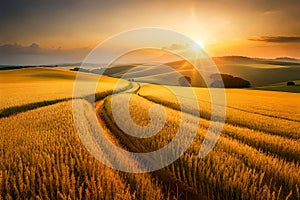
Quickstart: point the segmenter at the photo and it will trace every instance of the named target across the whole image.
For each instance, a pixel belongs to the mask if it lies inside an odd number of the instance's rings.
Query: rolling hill
[[[286,81],[296,80],[300,80],[300,63],[294,59],[267,59],[253,58],[238,56],[227,56],[223,57],[214,57],[213,59],[221,74],[227,74],[244,79],[250,82],[252,86],[256,87],[259,86],[263,86]],[[178,81],[181,75],[179,73],[191,79],[191,85],[197,87],[205,87],[206,85],[202,77],[195,71],[190,63],[184,60],[175,61],[164,63],[150,63],[128,64],[123,64],[113,65],[107,68],[93,69],[88,70],[93,73],[102,73],[108,76],[127,79],[134,79],[135,81],[170,85],[180,85]]]

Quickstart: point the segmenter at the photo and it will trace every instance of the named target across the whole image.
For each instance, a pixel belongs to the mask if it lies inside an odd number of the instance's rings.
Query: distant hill
[[[226,56],[224,57],[217,57],[213,58],[213,59],[220,71],[220,73],[229,74],[235,76],[240,77],[249,81],[252,86],[261,86],[291,80],[300,80],[300,63],[294,61],[298,59],[289,59],[289,62],[285,61],[281,58],[277,59],[272,59],[252,58],[237,56]]]
[[[300,63],[300,59],[298,59],[287,57],[278,57],[280,58],[276,58],[273,60],[284,62],[289,62]]]
[[[250,82],[252,86],[262,86],[285,81],[292,80],[300,80],[300,63],[295,62],[291,62],[292,58],[289,62],[285,62],[281,59],[272,59],[252,58],[240,56],[224,56],[222,57],[214,57],[212,58],[219,70],[221,74],[227,74],[244,79]],[[170,62],[166,64],[177,68],[185,63],[187,61],[182,60],[180,61]]]
[[[287,86],[287,82],[282,82],[273,84],[260,87],[255,87],[252,89],[261,90],[265,90],[276,91],[289,92],[296,93],[300,93],[300,80],[294,80],[295,85],[293,86]]]
[[[133,64],[117,65],[107,68],[101,68],[89,70],[91,73],[101,74],[117,78],[122,78],[139,82],[143,82],[159,84],[168,85],[173,85],[182,86],[182,77],[185,77],[192,86],[199,87],[204,87],[206,86],[201,76],[197,75],[193,75],[193,66],[189,63],[183,63],[178,65],[174,65],[170,66],[166,64],[160,64],[154,63],[152,64]]]
[[[243,56],[222,56],[220,57],[212,57],[213,61],[217,63],[269,63],[277,65],[283,64],[289,64],[293,63],[296,64],[300,64],[300,60],[295,58],[285,57],[280,57],[272,59],[258,58],[254,58]]]
[[[220,57],[214,57],[212,58],[215,63],[223,64],[228,63],[226,64],[231,63],[255,63],[259,62],[255,59],[243,56],[224,56]]]
[[[212,58],[219,70],[221,74],[227,74],[250,82],[253,87],[268,85],[280,82],[284,82],[290,80],[300,80],[300,63],[294,62],[298,60],[289,58],[289,62],[285,61],[287,58],[268,59],[256,58],[252,58],[240,56],[224,56],[222,57],[216,57]],[[106,68],[94,68],[88,69],[89,72],[107,75],[112,77],[130,79],[136,81],[161,84],[170,85],[181,85],[180,77],[184,76],[189,79],[189,83],[193,86],[198,87],[206,87],[206,84],[202,77],[194,70],[192,64],[184,60],[179,60],[160,64],[145,64],[141,63],[137,64],[121,64]]]
[[[253,58],[242,56],[224,56],[220,57],[214,57],[212,58],[219,70],[221,74],[226,74],[246,80],[250,82],[251,86],[258,87],[291,80],[300,80],[300,60],[294,58],[282,57],[273,59]],[[184,60],[178,60],[160,64],[154,63],[118,64],[105,69],[106,64],[87,64],[83,65],[84,71],[98,74],[102,74],[113,77],[129,79],[136,81],[153,83],[171,85],[181,85],[179,79],[183,76],[189,79],[190,85],[198,87],[205,87],[206,85],[202,77],[193,70],[193,66],[188,62]],[[46,67],[63,67],[67,66],[70,68],[75,68],[81,66],[82,63],[64,63],[66,64],[48,65]],[[17,69],[29,66],[0,66],[0,69]]]
[[[209,77],[214,80],[210,85],[210,87],[219,88],[223,87],[228,88],[249,88],[251,84],[250,83],[250,82],[241,78],[232,76],[233,75],[223,74],[213,74]]]

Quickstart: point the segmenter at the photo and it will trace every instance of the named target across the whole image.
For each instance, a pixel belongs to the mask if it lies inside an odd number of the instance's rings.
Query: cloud
[[[38,44],[34,43],[28,46],[23,46],[16,43],[14,44],[5,44],[0,46],[0,53],[3,54],[34,54],[38,54],[42,52],[44,50],[40,48]]]
[[[173,44],[168,48],[171,50],[180,50],[188,48],[187,47],[187,45]]]
[[[267,10],[262,12],[264,13],[262,14],[267,15],[273,15],[277,14],[281,12],[281,10]]]
[[[248,39],[248,40],[253,41],[269,42],[276,43],[291,43],[300,42],[300,36],[261,36],[257,37],[253,37]]]
[[[190,45],[188,44],[175,44],[175,43],[171,45],[168,47],[164,47],[161,49],[165,50],[176,51],[174,52],[180,51],[184,51],[190,48]]]
[[[36,43],[32,43],[31,45],[25,46],[16,43],[14,44],[6,44],[0,45],[0,64],[5,64],[16,65],[23,64],[21,65],[32,64],[46,64],[50,63],[51,64],[69,62],[78,62],[82,61],[85,57],[89,53],[91,49],[87,48],[75,48],[71,49],[51,48],[53,49],[42,48]]]

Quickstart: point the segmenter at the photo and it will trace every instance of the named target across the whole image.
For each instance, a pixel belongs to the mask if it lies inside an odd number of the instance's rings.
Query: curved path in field
[[[161,185],[165,187],[164,189],[166,193],[170,190],[172,195],[173,193],[175,198],[176,197],[180,199],[186,199],[197,200],[201,199],[205,200],[208,199],[204,194],[200,194],[195,192],[192,187],[190,187],[185,183],[177,179],[167,168],[164,168],[151,173],[152,176],[158,178],[162,183]],[[115,145],[118,145],[123,148],[129,151],[134,152],[143,152],[148,150],[146,149],[140,149],[135,145],[127,138],[127,134],[120,130],[110,117],[106,112],[103,105],[104,100],[102,99],[96,103],[96,110],[99,121],[101,126],[104,126],[104,130],[107,130],[106,133]],[[140,84],[133,82],[131,88],[122,92],[123,93],[137,93],[140,88]],[[150,160],[145,161],[141,160],[142,163],[149,162],[154,162]]]

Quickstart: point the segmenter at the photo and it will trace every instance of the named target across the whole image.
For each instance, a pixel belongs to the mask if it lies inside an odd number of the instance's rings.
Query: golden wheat
[[[240,198],[251,199],[255,198],[266,199],[270,199],[283,198],[289,196],[295,198],[299,197],[298,187],[300,184],[299,167],[299,142],[283,137],[275,136],[241,127],[236,127],[226,123],[224,131],[226,135],[221,135],[218,143],[213,152],[207,157],[202,160],[193,155],[198,152],[207,130],[208,125],[208,121],[201,119],[198,134],[187,154],[178,161],[169,167],[177,178],[193,187],[199,192],[205,192],[213,199],[220,198],[225,199]],[[164,128],[155,136],[149,139],[137,139],[131,136],[127,136],[139,151],[153,151],[169,143],[176,133],[180,119],[180,112],[166,108],[167,116],[167,120]],[[140,118],[140,116],[147,116],[148,109],[155,104],[136,95],[131,97],[130,105],[131,117],[141,125],[145,125],[150,122],[148,118]],[[110,99],[106,99],[105,110],[113,118],[112,114]],[[183,122],[187,132],[192,125],[193,119]],[[292,162],[284,161],[286,155],[291,154]],[[120,105],[118,109],[122,109],[121,106],[124,100],[119,97]],[[199,164],[190,164],[194,162],[201,163],[201,170],[196,166]],[[225,136],[238,137],[239,140],[231,139]],[[248,141],[253,147],[246,145]],[[286,154],[282,154],[280,150],[281,148]],[[282,158],[277,158],[277,153]],[[195,117],[190,114],[190,118]],[[267,153],[272,152],[272,154]]]
[[[157,85],[143,85],[140,90],[138,85],[124,80],[102,77],[96,91],[104,100],[96,103],[100,122],[110,140],[115,144],[130,151],[145,152],[154,151],[166,145],[173,139],[179,128],[180,123],[186,133],[191,133],[196,126],[197,134],[188,150],[177,161],[163,169],[153,173],[139,174],[124,173],[109,168],[93,157],[83,145],[76,131],[72,114],[72,102],[68,100],[72,97],[76,72],[45,68],[28,68],[17,70],[5,70],[0,72],[1,91],[0,142],[0,199],[43,199],[160,199],[183,198],[184,194],[176,193],[170,180],[181,184],[181,188],[188,188],[196,194],[201,194],[209,199],[300,199],[300,131],[300,114],[299,94],[244,90],[240,89],[226,89],[227,101],[227,116],[223,131],[214,149],[205,157],[201,159],[198,156],[199,149],[206,135],[209,125],[218,125],[218,121],[209,121],[211,113],[211,102],[208,89],[202,88],[193,88],[197,98],[202,119],[197,118],[192,112],[196,109],[190,106],[190,100],[185,96],[186,88],[174,87],[179,93],[179,97],[183,99],[184,105],[179,104],[176,96],[167,88]],[[130,117],[138,126],[145,126],[152,123],[149,129],[138,133],[142,136],[159,129],[161,125],[151,120],[149,110],[153,105],[160,104],[164,107],[151,113],[156,120],[162,118],[162,109],[166,110],[166,121],[162,129],[155,136],[143,139],[124,134],[115,124],[116,117],[112,113],[112,99],[110,95],[114,89],[122,91],[130,88],[141,96],[133,95],[130,100],[129,109]],[[118,110],[120,123],[127,126],[127,130],[133,130],[133,125],[121,114],[126,112],[126,99],[116,95],[116,103],[114,109]],[[79,81],[89,84],[98,79],[97,75],[83,73]],[[124,157],[123,162],[127,163],[136,162],[131,157]],[[76,99],[94,108],[92,104],[84,99]],[[188,144],[188,136],[183,137],[182,144]],[[8,110],[14,114],[4,114]],[[179,112],[182,105],[184,113]],[[24,110],[21,106],[30,107]],[[166,178],[160,175],[171,175]]]
[[[288,103],[293,106],[293,112],[291,113],[287,106],[284,104],[283,108],[279,109],[281,113],[285,114],[286,119],[281,117],[282,116],[275,117],[273,113],[266,110],[262,113],[252,111],[257,107],[264,104],[268,105],[270,99],[265,98],[263,103],[262,101],[257,105],[253,103],[249,105],[249,98],[253,99],[247,95],[243,98],[236,99],[236,102],[231,101],[227,102],[226,115],[226,122],[231,124],[265,132],[275,135],[291,138],[296,140],[300,139],[300,124],[297,118],[290,120],[293,115],[298,115],[297,110],[300,110],[300,105],[298,102],[298,98],[299,94],[284,94],[280,99],[276,93],[277,98],[274,99],[273,105],[277,104],[274,110],[281,105],[281,101],[285,101],[285,98],[289,98]],[[138,94],[150,100],[178,110],[180,110],[181,106],[178,101],[176,96],[167,88],[156,85],[147,85],[142,87]],[[208,95],[208,90],[204,91],[206,89],[201,89],[201,95],[197,93],[200,89],[195,89],[197,94],[199,103],[200,115],[209,120],[211,116],[211,103],[202,99],[206,99]],[[187,112],[191,112],[197,108],[189,107],[184,109]],[[231,93],[227,93],[227,98],[230,98]],[[250,111],[245,111],[244,107],[248,109],[251,107]],[[239,92],[243,93],[245,91],[240,89]],[[212,104],[217,108],[219,105]],[[187,103],[190,99],[186,99]],[[183,92],[184,88],[182,88]]]
[[[1,161],[0,167],[1,181],[0,193],[3,198],[30,198],[34,197],[38,198],[55,199],[59,198],[64,199],[134,199],[138,197],[142,199],[162,199],[163,195],[157,182],[146,175],[132,175],[132,177],[120,173],[105,166],[90,155],[81,143],[73,124],[72,109],[72,101],[68,101],[22,113],[9,117],[0,119],[1,145]],[[134,179],[137,184],[132,184]]]

